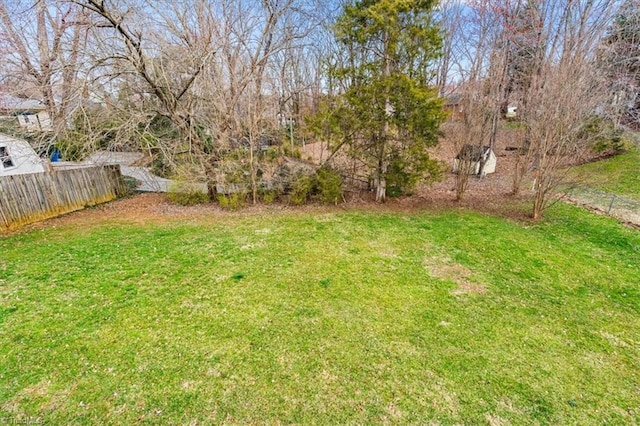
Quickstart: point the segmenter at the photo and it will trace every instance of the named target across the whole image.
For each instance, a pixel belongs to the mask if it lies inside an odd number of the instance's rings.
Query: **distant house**
[[[511,105],[511,104],[507,106],[507,110],[505,116],[507,118],[513,118],[517,117],[517,106],[515,105]]]
[[[463,146],[454,159],[453,173],[466,170],[468,174],[477,175],[484,175],[494,173],[496,168],[497,158],[492,149],[488,146],[472,145],[468,144]],[[484,165],[481,170],[482,162]]]
[[[38,100],[21,98],[4,94],[0,94],[0,114],[6,118],[17,119],[18,125],[28,131],[52,131],[52,122],[44,104]]]
[[[0,134],[0,177],[5,176],[45,172],[48,168],[47,162],[39,157],[31,146],[27,141],[2,134]]]
[[[449,119],[453,121],[457,121],[462,120],[464,116],[463,95],[458,93],[455,93],[445,97],[443,106],[444,110],[449,113]]]

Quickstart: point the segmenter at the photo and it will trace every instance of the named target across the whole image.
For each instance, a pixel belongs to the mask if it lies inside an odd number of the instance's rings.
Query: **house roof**
[[[447,106],[454,106],[460,104],[464,97],[461,93],[454,93],[444,97],[444,105]]]
[[[23,111],[44,110],[46,109],[45,105],[40,101],[36,99],[31,99],[21,98],[14,96],[6,94],[0,94],[0,110],[17,111]]]
[[[491,152],[491,148],[488,146],[484,146],[465,144],[458,153],[455,158],[469,161],[477,162],[487,158]]]

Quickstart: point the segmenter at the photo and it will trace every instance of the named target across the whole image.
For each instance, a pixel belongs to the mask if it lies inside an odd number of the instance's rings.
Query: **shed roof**
[[[488,146],[473,145],[469,144],[465,144],[458,153],[455,158],[459,160],[461,159],[464,160],[477,162],[487,158],[491,152],[491,148]]]

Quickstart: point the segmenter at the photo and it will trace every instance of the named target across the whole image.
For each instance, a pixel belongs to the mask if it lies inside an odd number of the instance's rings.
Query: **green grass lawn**
[[[245,423],[350,424],[382,423],[493,424],[633,424],[640,421],[640,232],[570,206],[556,205],[542,225],[523,224],[480,214],[456,211],[435,213],[267,213],[263,215],[222,215],[214,219],[148,224],[99,224],[85,229],[69,226],[33,230],[0,238],[0,419],[35,418],[49,424],[176,424]]]
[[[589,186],[604,191],[624,196],[640,201],[640,148],[635,147],[623,154],[617,155],[604,160],[586,164],[575,168],[573,172],[579,181],[584,185]]]

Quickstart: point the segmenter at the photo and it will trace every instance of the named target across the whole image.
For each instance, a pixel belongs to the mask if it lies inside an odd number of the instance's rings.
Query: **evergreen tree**
[[[350,147],[350,153],[363,161],[370,171],[378,202],[384,202],[388,191],[396,194],[408,191],[423,177],[435,176],[440,172],[437,164],[429,158],[426,148],[437,144],[438,129],[443,117],[442,107],[437,95],[437,89],[430,86],[435,62],[438,57],[441,44],[440,32],[431,19],[435,0],[360,0],[344,7],[335,29],[336,39],[344,50],[343,66],[336,67],[332,72],[331,79],[340,83],[341,91],[338,104],[331,115],[336,121],[332,127],[339,135],[343,145]]]

